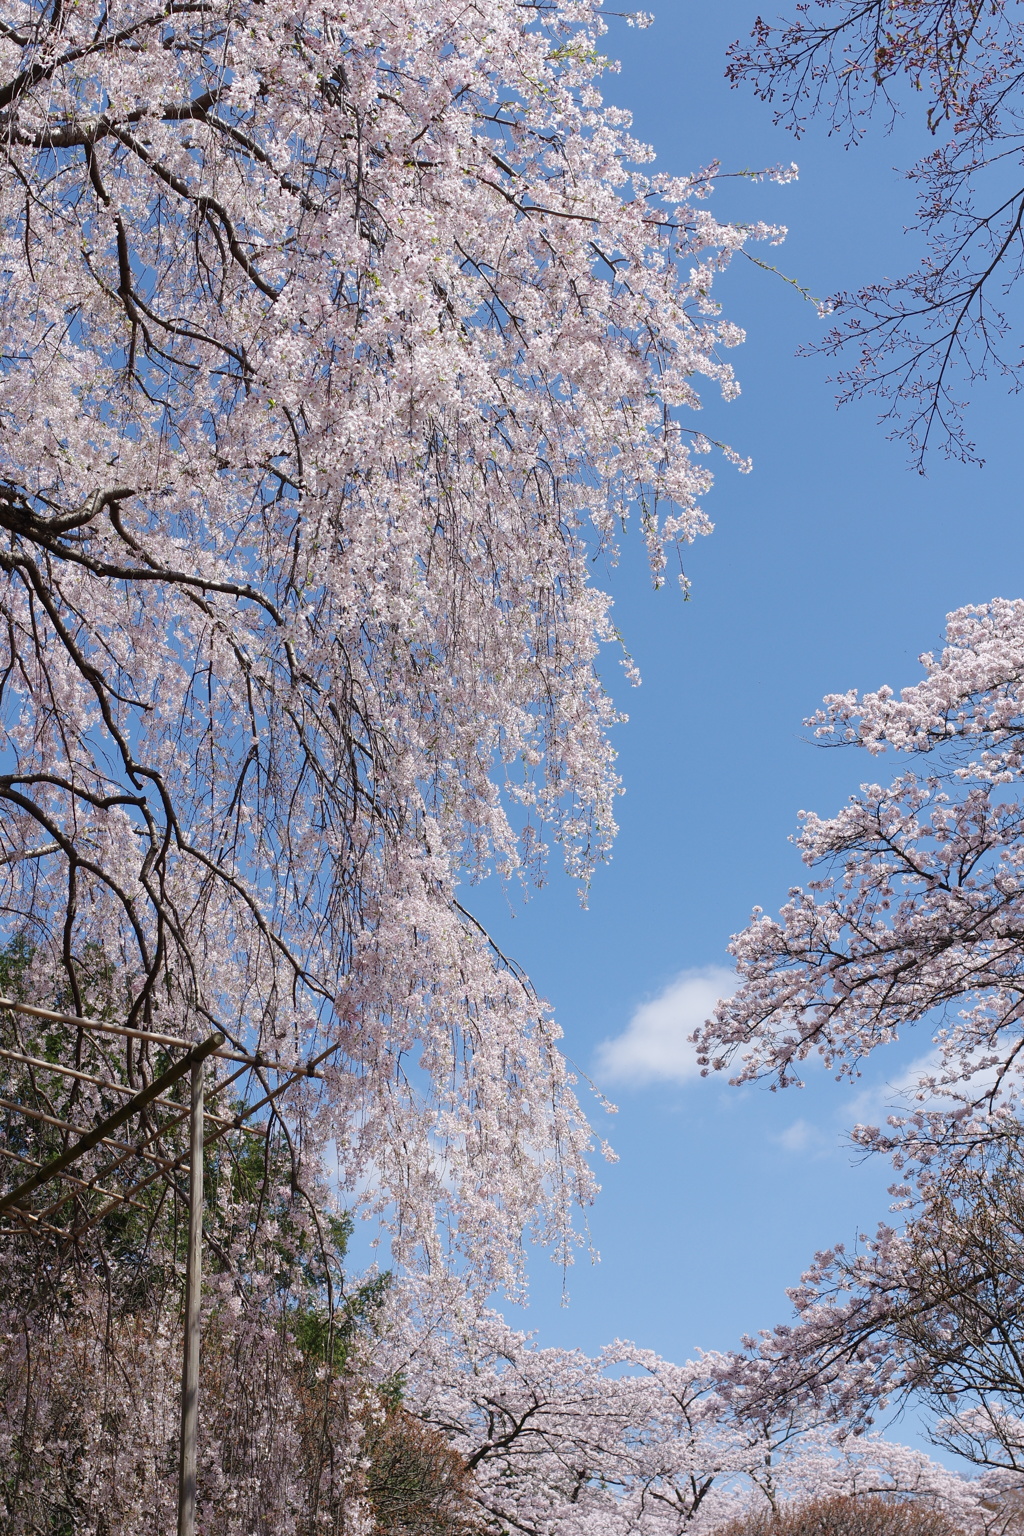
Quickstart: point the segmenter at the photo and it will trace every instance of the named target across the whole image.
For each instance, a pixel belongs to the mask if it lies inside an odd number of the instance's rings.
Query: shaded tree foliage
[[[751,1511],[718,1528],[715,1536],[957,1536],[961,1528],[941,1509],[922,1501],[888,1499],[873,1495],[858,1497],[839,1495],[801,1500],[779,1508],[765,1507]]]

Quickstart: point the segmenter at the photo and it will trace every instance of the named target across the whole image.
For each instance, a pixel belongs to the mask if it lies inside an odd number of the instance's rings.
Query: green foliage
[[[34,950],[24,935],[18,934],[0,949],[0,995],[13,1001],[27,1001],[25,978],[34,954]]]
[[[390,1274],[386,1273],[360,1285],[351,1295],[344,1296],[333,1312],[312,1302],[302,1302],[294,1311],[290,1325],[293,1336],[309,1366],[314,1370],[326,1366],[335,1375],[342,1375],[348,1367],[352,1351],[359,1339],[372,1331],[374,1316],[383,1304],[391,1279]]]

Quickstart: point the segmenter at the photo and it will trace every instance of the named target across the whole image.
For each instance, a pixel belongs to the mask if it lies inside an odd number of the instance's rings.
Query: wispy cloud
[[[835,1150],[835,1136],[829,1139],[818,1126],[804,1119],[798,1119],[784,1130],[771,1138],[786,1151],[796,1154],[823,1154]]]
[[[625,1031],[597,1048],[596,1074],[608,1080],[638,1084],[656,1081],[685,1082],[699,1075],[695,1051],[688,1038],[709,1016],[720,998],[732,995],[736,987],[736,976],[732,970],[718,966],[685,970],[656,997],[640,1005],[634,1012]]]
[[[979,1099],[992,1089],[997,1080],[998,1070],[988,1055],[978,1052],[965,1056],[968,1072],[956,1082],[947,1082],[941,1050],[935,1048],[911,1062],[889,1081],[864,1088],[855,1098],[852,1109],[861,1124],[882,1124],[890,1115],[903,1116],[921,1110],[949,1108],[951,1097],[962,1095],[969,1101]]]
[[[924,1106],[935,1107],[935,1095],[927,1091],[922,1095],[919,1088],[922,1079],[934,1074],[940,1066],[939,1053],[934,1050],[902,1067],[894,1077],[867,1085],[860,1089],[846,1109],[846,1118],[852,1117],[860,1124],[884,1124],[888,1116],[895,1114],[906,1114]]]

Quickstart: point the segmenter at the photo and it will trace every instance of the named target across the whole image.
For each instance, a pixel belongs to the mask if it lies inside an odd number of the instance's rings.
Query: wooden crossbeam
[[[78,1069],[72,1068],[24,1053],[0,1048],[0,1058],[15,1061],[103,1088],[112,1092],[130,1097],[138,1091],[128,1086],[105,1079]],[[207,1109],[203,1111],[206,1118],[227,1128],[235,1128],[234,1119],[220,1116]],[[181,1103],[159,1097],[151,1101],[157,1105],[181,1113],[184,1107]],[[249,1134],[260,1134],[249,1127],[240,1127]],[[12,1106],[10,1101],[0,1099],[0,1105]]]
[[[0,997],[0,1011],[8,1010],[30,1017],[65,1024],[82,1029],[142,1040],[167,1046],[180,1048],[186,1043],[177,1037],[77,1015],[72,1015]],[[313,1069],[314,1063],[299,1066],[276,1062],[259,1052],[254,1055],[223,1048],[224,1035],[221,1046],[208,1053],[220,1058],[291,1075],[317,1076]]]
[[[224,1035],[214,1034],[190,1050],[164,1073],[103,1121],[86,1133],[67,1151],[43,1166],[14,1190],[0,1198],[0,1215],[9,1208],[18,1206],[24,1198],[45,1183],[61,1174],[80,1157],[108,1139],[110,1134],[153,1101],[167,1088],[191,1071],[192,1067],[201,1063],[223,1043]]]

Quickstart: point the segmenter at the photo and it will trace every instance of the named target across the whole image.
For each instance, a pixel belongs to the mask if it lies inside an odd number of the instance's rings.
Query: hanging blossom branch
[[[719,225],[702,204],[709,180],[630,174],[650,156],[598,94],[600,20],[588,3],[459,10],[414,0],[387,10],[360,4],[333,19],[310,6],[133,0],[76,9],[12,0],[0,16],[0,569],[0,901],[5,929],[35,956],[25,986],[73,1011],[102,1004],[130,1021],[204,1033],[214,1021],[235,1039],[297,1054],[338,1047],[302,1146],[336,1145],[343,1186],[391,1220],[400,1259],[444,1267],[454,1245],[486,1283],[514,1279],[524,1231],[547,1238],[567,1258],[574,1207],[590,1200],[589,1137],[550,1017],[454,898],[459,880],[496,867],[505,877],[536,876],[554,842],[583,884],[613,835],[612,709],[593,666],[612,625],[587,565],[638,500],[655,580],[670,548],[710,528],[700,502],[711,481],[677,422],[701,377],[730,397],[738,388],[721,352],[743,339],[710,298],[715,277],[747,240],[780,232]]]
[[[938,145],[906,173],[919,190],[917,227],[924,235],[927,255],[914,272],[835,296],[831,303],[840,320],[820,345],[827,354],[855,359],[838,377],[842,400],[873,393],[888,402],[882,415],[907,442],[919,468],[932,445],[966,460],[977,456],[964,428],[965,393],[973,382],[994,374],[1019,389],[1021,361],[1010,339],[1013,318],[1007,298],[1024,269],[1024,123],[1020,90],[1024,79],[1024,32],[1013,7],[979,0],[901,0],[894,5],[875,0],[820,0],[777,29],[759,19],[750,43],[732,45],[727,73],[732,82],[751,81],[761,98],[776,105],[776,119],[800,135],[813,116],[824,115],[831,129],[857,142],[876,118],[888,127],[910,100],[926,102],[926,125]]]

